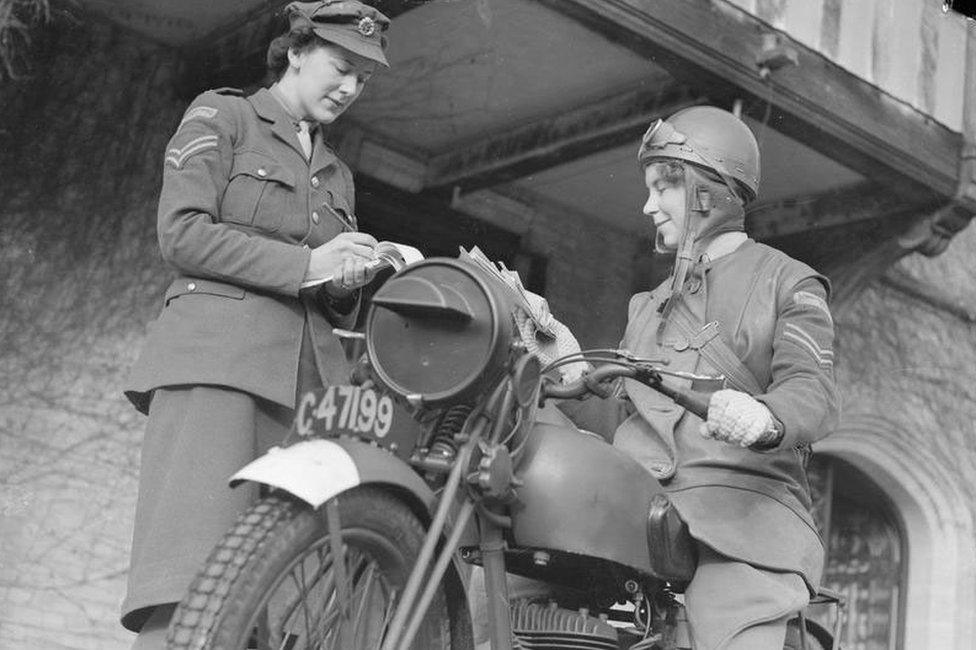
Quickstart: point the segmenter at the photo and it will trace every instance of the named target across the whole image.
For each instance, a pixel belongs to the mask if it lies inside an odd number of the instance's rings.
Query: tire
[[[405,503],[376,486],[362,486],[337,496],[341,524],[351,615],[345,623],[346,637],[336,604],[331,548],[325,506],[315,510],[287,496],[269,496],[250,507],[217,545],[175,613],[169,629],[168,648],[175,650],[315,649],[357,650],[361,648],[377,649],[424,540],[425,528]],[[418,650],[468,650],[472,648],[470,624],[461,588],[445,577],[412,644]]]

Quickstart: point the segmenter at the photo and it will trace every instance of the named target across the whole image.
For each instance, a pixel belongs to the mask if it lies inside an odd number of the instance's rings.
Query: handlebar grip
[[[708,416],[708,408],[711,394],[702,392],[692,390],[679,392],[673,398],[676,403],[696,415],[703,420],[707,420]]]
[[[671,399],[677,404],[704,420],[708,418],[708,406],[710,401],[711,393],[688,390],[680,390],[660,382],[653,386],[655,389]]]
[[[708,418],[708,407],[712,392],[679,389],[664,383],[658,375],[649,374],[644,370],[633,367],[605,366],[593,370],[587,378],[578,380],[566,385],[548,383],[543,386],[542,395],[546,398],[568,399],[581,397],[594,392],[592,386],[607,379],[619,377],[633,377],[671,399],[677,404],[704,420]]]

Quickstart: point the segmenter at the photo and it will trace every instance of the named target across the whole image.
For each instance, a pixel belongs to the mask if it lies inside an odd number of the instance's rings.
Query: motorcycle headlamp
[[[508,367],[517,330],[512,316],[513,300],[499,282],[471,263],[451,258],[430,258],[405,268],[387,281],[373,297],[367,318],[366,335],[368,355],[376,378],[384,387],[415,405],[437,406],[464,402],[495,386]]]

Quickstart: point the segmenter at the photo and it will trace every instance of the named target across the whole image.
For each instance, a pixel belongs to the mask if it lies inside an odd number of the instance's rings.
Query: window
[[[841,631],[841,643],[845,650],[896,650],[902,647],[900,640],[904,607],[905,567],[905,548],[903,530],[891,501],[871,479],[852,464],[831,456],[817,456],[811,463],[809,472],[814,502],[814,516],[827,545],[827,556],[822,585],[843,594],[847,600],[846,619]],[[827,608],[816,609],[814,619],[830,631],[834,628],[833,611]]]

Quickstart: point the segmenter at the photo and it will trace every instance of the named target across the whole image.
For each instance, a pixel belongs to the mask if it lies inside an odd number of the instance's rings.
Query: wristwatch
[[[785,435],[784,427],[780,421],[773,415],[773,424],[772,428],[763,433],[762,437],[756,442],[750,445],[750,449],[758,451],[766,451],[774,449],[780,445]]]

